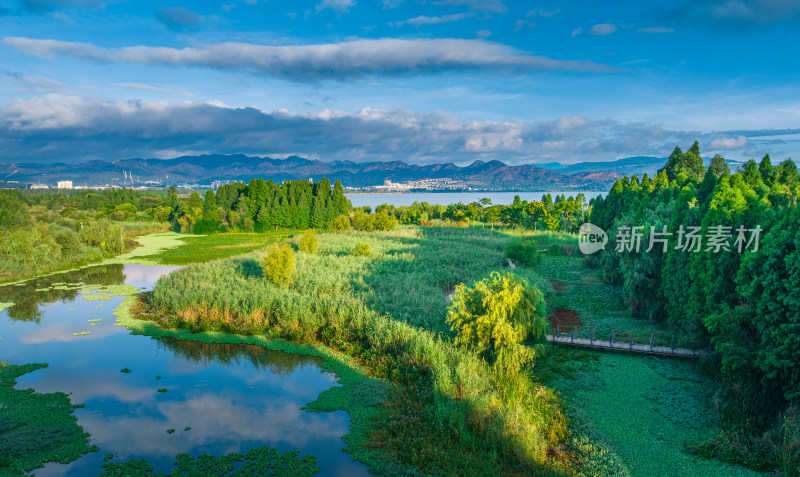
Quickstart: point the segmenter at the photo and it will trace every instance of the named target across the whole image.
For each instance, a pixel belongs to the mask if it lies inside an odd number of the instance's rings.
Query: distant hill
[[[540,167],[559,172],[564,174],[612,172],[619,174],[621,176],[628,176],[637,175],[639,178],[646,173],[652,178],[667,162],[667,158],[663,158],[648,156],[635,156],[614,161],[592,162],[584,162],[566,165],[559,163],[550,163],[537,165]],[[727,161],[733,171],[744,163],[738,161],[728,160]],[[703,158],[706,166],[710,163],[711,158]]]
[[[253,178],[263,178],[278,181],[303,178],[340,180],[347,187],[364,187],[382,184],[386,179],[396,183],[427,179],[451,179],[461,181],[465,188],[492,190],[608,190],[620,177],[647,174],[652,177],[666,162],[666,158],[639,156],[610,161],[563,164],[557,162],[511,166],[496,160],[485,162],[478,160],[464,167],[449,163],[425,165],[409,164],[402,161],[357,163],[349,161],[326,162],[294,156],[283,159],[236,154],[221,155],[184,156],[172,159],[131,159],[109,162],[96,160],[77,164],[0,163],[0,181],[17,181],[21,184],[44,183],[53,186],[60,180],[72,180],[75,185],[131,184],[129,177],[133,175],[135,185],[151,180],[169,184],[192,183],[208,184],[213,180],[235,180],[248,181]],[[733,170],[742,162],[728,161]],[[707,165],[711,158],[704,158]]]
[[[53,185],[59,180],[72,180],[75,185],[130,184],[125,178],[132,175],[135,183],[154,181],[171,184],[188,182],[207,183],[213,180],[248,180],[260,177],[277,181],[303,178],[341,180],[346,187],[363,187],[381,184],[386,180],[401,182],[428,179],[451,179],[461,181],[466,188],[493,190],[570,190],[574,189],[593,190],[607,190],[622,174],[612,171],[585,170],[571,166],[558,167],[554,164],[547,164],[551,169],[532,164],[511,166],[499,161],[476,161],[464,168],[451,163],[425,165],[409,164],[402,161],[357,163],[349,161],[324,162],[293,156],[283,159],[237,155],[204,155],[200,156],[184,156],[172,159],[131,159],[112,162],[94,161],[77,164],[0,163],[0,180]]]

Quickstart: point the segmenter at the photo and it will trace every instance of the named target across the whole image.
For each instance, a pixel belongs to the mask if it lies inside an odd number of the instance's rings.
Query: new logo
[[[578,234],[579,248],[582,253],[586,255],[592,254],[604,249],[608,241],[608,235],[602,228],[590,223],[585,223],[580,226]]]

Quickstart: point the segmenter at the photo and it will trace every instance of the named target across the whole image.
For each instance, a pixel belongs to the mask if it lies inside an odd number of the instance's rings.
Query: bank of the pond
[[[230,334],[221,332],[205,332],[193,333],[185,329],[165,329],[150,321],[136,319],[131,313],[131,309],[137,299],[137,295],[129,295],[114,311],[119,326],[124,326],[134,334],[144,335],[157,339],[168,337],[180,340],[210,343],[255,345],[267,349],[322,358],[321,368],[337,376],[340,386],[333,387],[321,393],[317,399],[307,404],[303,409],[314,412],[330,412],[338,410],[346,411],[350,416],[351,423],[349,432],[341,437],[346,444],[344,450],[352,455],[354,460],[358,460],[369,467],[372,472],[381,475],[395,475],[408,473],[409,469],[402,468],[377,449],[371,449],[366,446],[373,423],[383,411],[381,405],[385,400],[390,385],[384,381],[368,377],[363,367],[356,361],[344,354],[324,346],[301,345],[278,339],[268,339],[261,336],[250,336]]]
[[[0,445],[0,475],[15,475],[30,471],[49,461],[65,463],[72,461],[86,453],[96,451],[97,447],[89,444],[89,437],[77,423],[73,411],[78,405],[73,405],[67,395],[61,392],[41,394],[30,389],[20,390],[14,389],[16,378],[22,375],[47,366],[46,364],[36,363],[17,365],[8,364],[0,361]]]
[[[158,232],[134,237],[139,246],[133,248],[128,251],[116,256],[84,263],[78,266],[71,266],[55,269],[7,282],[0,281],[0,286],[18,285],[36,279],[75,271],[97,266],[116,264],[160,265],[157,257],[165,251],[185,245],[184,239],[188,237],[197,237],[189,234],[181,234],[174,232]]]

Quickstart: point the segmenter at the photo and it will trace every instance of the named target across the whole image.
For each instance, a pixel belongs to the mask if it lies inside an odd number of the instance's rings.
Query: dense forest
[[[698,348],[711,348],[708,366],[724,384],[715,401],[723,417],[723,430],[715,440],[698,447],[697,452],[744,463],[757,457],[765,440],[780,441],[781,420],[796,419],[794,406],[800,401],[800,212],[800,173],[790,158],[774,167],[768,154],[758,163],[752,160],[733,173],[723,158],[717,154],[706,169],[697,142],[686,152],[677,147],[656,176],[618,180],[606,198],[594,200],[590,221],[607,231],[610,240],[603,253],[589,257],[590,263],[601,268],[606,282],[622,285],[632,315],[662,323],[688,335]],[[634,247],[631,240],[637,234],[642,247]]]

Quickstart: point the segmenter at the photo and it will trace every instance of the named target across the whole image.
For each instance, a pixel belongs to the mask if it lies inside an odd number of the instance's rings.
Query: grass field
[[[137,254],[136,256],[141,260],[167,265],[186,265],[192,263],[200,263],[229,257],[257,250],[270,244],[288,238],[297,232],[290,231],[279,231],[264,233],[229,233],[205,235],[187,235],[177,234],[182,244],[155,252],[148,255]]]

